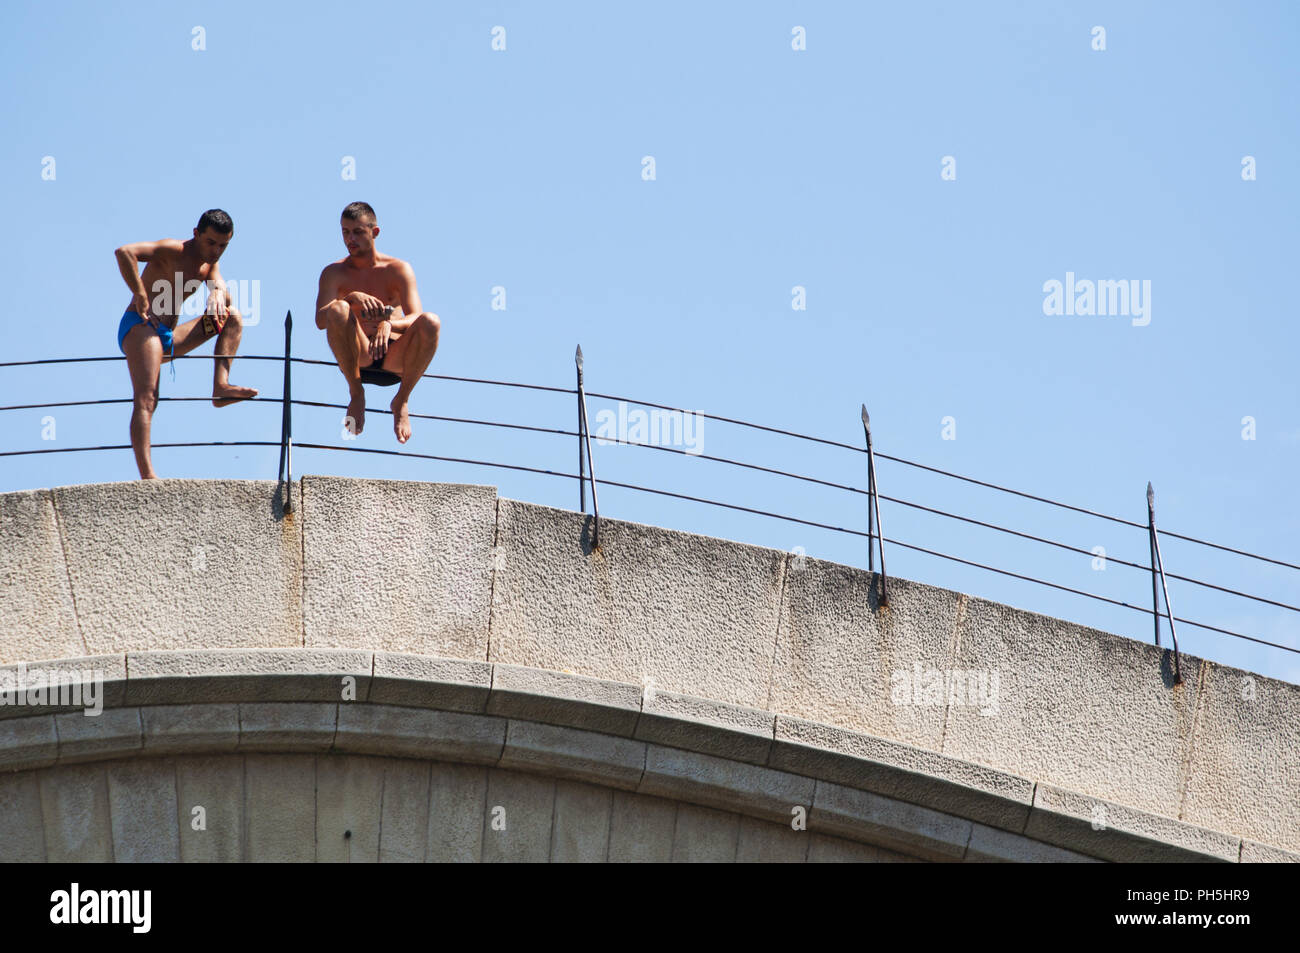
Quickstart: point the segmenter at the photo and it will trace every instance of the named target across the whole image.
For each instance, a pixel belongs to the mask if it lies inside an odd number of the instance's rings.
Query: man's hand
[[[212,284],[210,288],[202,324],[204,333],[208,335],[221,334],[230,312],[226,300],[226,291],[224,285]]]
[[[381,317],[386,306],[382,300],[365,292],[355,291],[348,294],[345,299],[357,317],[363,320],[376,321]]]
[[[370,354],[372,362],[382,360],[388,348],[392,329],[391,321],[386,318],[379,321],[370,339]]]
[[[147,294],[142,291],[133,294],[133,299],[132,308],[150,327],[157,328],[157,321],[150,312],[149,301]]]
[[[215,287],[210,290],[207,301],[206,313],[217,318],[219,324],[224,322],[229,313],[226,302],[226,295],[224,287]]]
[[[357,317],[358,325],[367,338],[372,337],[376,332],[380,323],[385,322],[389,323],[389,333],[397,331],[399,326],[398,321],[403,316],[400,308],[386,306],[377,313],[370,317]]]

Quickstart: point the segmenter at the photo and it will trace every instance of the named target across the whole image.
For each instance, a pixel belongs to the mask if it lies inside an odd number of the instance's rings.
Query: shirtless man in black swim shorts
[[[341,218],[342,236],[349,255],[324,267],[319,280],[316,325],[324,331],[349,389],[350,398],[345,423],[351,433],[358,434],[363,430],[365,405],[360,369],[370,367],[391,372],[402,380],[391,404],[397,441],[404,444],[411,436],[408,402],[411,391],[429,366],[438,346],[440,327],[439,316],[422,310],[412,267],[408,262],[375,251],[375,239],[380,232],[374,210],[365,202],[353,202],[344,209]]]
[[[166,239],[122,245],[115,252],[121,274],[133,296],[119,324],[117,341],[126,358],[133,389],[134,404],[130,427],[131,441],[141,479],[156,479],[150,456],[151,420],[157,405],[161,364],[190,351],[216,336],[212,402],[217,408],[257,396],[258,390],[229,384],[230,365],[241,339],[243,323],[218,269],[218,261],[234,234],[230,215],[219,209],[204,211],[190,240]],[[181,303],[200,282],[210,287],[206,313],[177,327]],[[140,262],[146,263],[143,273],[138,270]]]

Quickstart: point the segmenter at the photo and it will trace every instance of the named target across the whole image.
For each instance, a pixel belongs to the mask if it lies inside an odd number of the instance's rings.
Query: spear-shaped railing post
[[[1154,633],[1154,643],[1158,648],[1161,644],[1160,625],[1157,561],[1154,522],[1154,490],[1149,481],[1147,489],[1149,543],[1153,605]]]
[[[575,359],[577,370],[579,422],[580,426],[580,486],[584,480],[581,469],[581,451],[585,445],[586,459],[590,469],[594,519],[592,538],[592,549],[598,548],[599,514],[596,483],[594,476],[594,462],[591,454],[590,437],[583,379],[583,356],[579,345],[576,350]]]
[[[1159,606],[1155,586],[1155,572],[1158,571],[1170,627],[1174,653],[1174,684],[1181,684],[1180,659],[1173,614],[1158,539],[1158,533],[1154,519],[1154,489],[1149,481],[1147,489],[1147,497],[1149,517],[1149,532],[1151,548],[1153,553],[1153,610],[1156,621],[1156,644],[1159,645]]]
[[[871,438],[869,426],[869,418],[864,404],[861,410],[869,457],[868,480],[868,570],[874,574],[874,512],[873,505],[875,490],[873,469],[870,464],[871,450]]]
[[[291,340],[292,318],[291,310],[286,313],[285,325],[284,370],[282,397],[282,421],[281,452],[279,470],[279,479],[284,482],[285,488],[284,513],[293,513],[291,450],[292,446],[291,381]]]
[[[583,362],[581,349],[579,344],[576,351],[575,359],[577,379],[577,388],[578,404],[577,408],[578,422],[578,452],[579,474],[580,512],[585,513],[585,468],[583,444],[585,431],[583,400]]]
[[[873,534],[880,552],[881,570],[881,588],[880,605],[884,606],[888,604],[887,587],[887,579],[883,549],[883,529],[879,515],[877,487],[874,466],[874,454],[868,413],[864,403],[861,409],[861,414],[866,440],[868,460],[868,494],[869,540],[868,544],[869,558],[869,571],[874,572],[874,562],[872,558],[872,538]]]

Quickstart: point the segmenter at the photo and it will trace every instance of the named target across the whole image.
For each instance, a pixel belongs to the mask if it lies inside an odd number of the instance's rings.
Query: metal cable
[[[577,475],[527,466],[401,451],[307,443],[297,443],[298,448],[368,453],[494,467],[580,480]],[[884,538],[885,542],[963,564],[1057,589],[1147,614],[1169,615],[1102,596],[921,547],[895,539]],[[602,484],[702,503],[862,537],[868,535],[861,531],[684,494],[615,481],[601,480]],[[280,441],[212,441],[208,442],[172,442],[152,444],[154,448],[245,446],[280,447]],[[1299,654],[1299,649],[1214,626],[1175,616],[1174,621]],[[100,446],[0,452],[0,456],[8,456],[105,450],[129,450],[131,445],[105,445]]]
[[[880,458],[991,489],[1138,529],[1147,529],[1144,524],[981,480],[883,453],[876,453]],[[866,448],[742,420],[625,397],[589,392],[589,396],[698,416],[703,418],[810,441],[866,454]],[[1238,549],[1169,530],[1162,530],[1162,535],[1287,568],[1300,570],[1300,565]],[[576,394],[574,389],[484,379],[425,374],[425,378],[513,387],[565,394]],[[111,357],[58,358],[23,361],[0,362],[0,367],[9,367],[124,360],[120,355]],[[291,363],[336,367],[334,362],[316,359],[290,358]],[[282,355],[237,355],[235,359],[285,361]],[[172,360],[214,360],[218,355],[183,355]],[[39,405],[28,405],[19,409],[37,409]]]
[[[0,406],[0,411],[43,409],[62,407],[133,403],[134,398],[115,398],[110,399],[67,401],[38,404]],[[209,402],[212,397],[158,397],[158,403],[171,401],[182,402],[192,401]],[[281,399],[277,397],[254,397],[244,399],[240,402],[264,402],[281,403]]]
[[[223,446],[263,446],[280,447],[280,441],[214,441],[212,442],[175,442],[151,444],[151,448],[210,447]],[[134,449],[128,444],[122,445],[108,445],[64,448],[54,448],[34,450],[0,452],[2,457],[56,453],[109,450],[129,450]]]
[[[986,528],[1090,557],[1095,555],[1092,551],[1054,540],[884,494],[879,494],[880,499],[922,511]],[[624,445],[634,446],[691,456],[813,483],[865,496],[867,491],[859,488],[737,460],[703,454],[692,454],[676,448],[641,444],[616,438],[597,438]],[[572,437],[579,434],[559,428],[547,428],[503,422],[412,413],[411,418],[489,426]],[[1168,577],[1191,584],[1300,613],[1298,606],[1178,574],[1168,573]],[[58,402],[45,404],[2,406],[0,411],[123,403],[132,403],[132,398]],[[338,409],[347,409],[345,404],[300,400],[290,400],[293,405]],[[1105,560],[1144,572],[1150,572],[1149,566],[1108,555]],[[209,397],[163,397],[158,401],[209,401]],[[366,407],[366,413],[391,414],[390,409]],[[280,403],[280,398],[256,397],[248,401]],[[22,452],[10,452],[0,456],[22,455]]]
[[[1042,580],[1000,569],[920,547],[897,540],[885,539],[889,543],[960,563],[1081,595],[1147,614],[1170,618],[1167,612],[1157,613],[1153,610]],[[1214,626],[1174,616],[1173,621],[1251,641],[1300,655],[1300,649],[1249,636]]]
[[[573,395],[577,390],[553,386],[446,375],[424,374],[422,378],[510,387]],[[22,361],[0,362],[0,368],[11,367],[114,361],[125,361],[125,356],[107,356],[105,357],[57,358]],[[284,362],[285,358],[280,355],[244,355],[188,354],[175,357],[170,361],[189,360],[213,360],[219,357],[229,357],[233,360],[254,360]],[[298,364],[337,367],[337,363],[332,361],[291,357],[288,362]]]
[[[704,454],[692,454],[676,448],[637,443],[611,437],[599,439],[624,445],[642,447],[685,455],[769,473],[826,486],[864,496],[868,495],[864,489],[736,460]],[[1092,551],[1054,540],[938,509],[884,494],[878,494],[879,499],[1016,536],[1090,557],[1097,555]],[[1168,577],[1210,589],[1299,612],[1298,606],[1173,573],[1166,573]],[[1105,560],[1150,573],[1150,566],[1107,555]]]
[[[1144,524],[981,480],[877,451],[876,457],[890,461],[1061,508],[1138,529],[1148,529]],[[858,446],[732,418],[624,397],[590,392],[590,396],[683,413],[823,444],[865,454],[865,447]],[[1160,530],[1163,535],[1285,567],[1300,570],[1300,565],[1256,554],[1167,530]]]

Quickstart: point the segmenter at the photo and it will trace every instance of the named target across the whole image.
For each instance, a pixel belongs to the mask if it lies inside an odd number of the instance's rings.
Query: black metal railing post
[[[1154,491],[1150,481],[1147,488],[1148,518],[1148,529],[1153,608],[1154,632],[1154,643],[1157,647],[1161,646],[1157,563],[1154,524]]]
[[[575,358],[577,368],[579,420],[582,445],[580,447],[580,461],[582,446],[585,446],[587,464],[590,471],[594,519],[592,539],[592,549],[599,548],[599,513],[596,482],[594,475],[594,461],[591,454],[590,437],[583,379],[583,356],[579,345],[576,351]],[[583,481],[580,470],[580,486]]]
[[[874,519],[873,502],[875,490],[873,474],[869,458],[867,497],[868,521],[868,571],[874,573]],[[869,416],[863,403],[861,413],[869,454],[870,456],[871,440],[869,426]]]
[[[874,467],[874,455],[869,417],[864,403],[861,408],[861,415],[866,441],[868,460],[868,505],[869,527],[868,543],[869,557],[869,571],[873,572],[872,547],[871,540],[874,526],[875,539],[880,552],[881,570],[881,587],[880,606],[888,605],[887,579],[883,549],[883,528],[879,514],[877,485]]]
[[[284,513],[293,513],[292,482],[292,409],[291,386],[291,343],[292,317],[291,310],[286,312],[285,324],[284,371],[282,397],[282,419],[281,452],[279,470],[279,478],[285,485]]]
[[[1175,626],[1158,538],[1158,533],[1154,519],[1154,490],[1149,481],[1147,490],[1150,542],[1154,557],[1153,562],[1153,610],[1156,621],[1157,646],[1159,643],[1159,606],[1155,588],[1155,572],[1158,570],[1171,632],[1174,656],[1174,684],[1181,683],[1180,659]]]
[[[576,350],[575,358],[577,379],[577,390],[578,404],[577,408],[578,422],[578,450],[580,505],[580,512],[585,513],[585,472],[583,443],[585,431],[585,417],[583,407],[583,358],[580,344]]]

